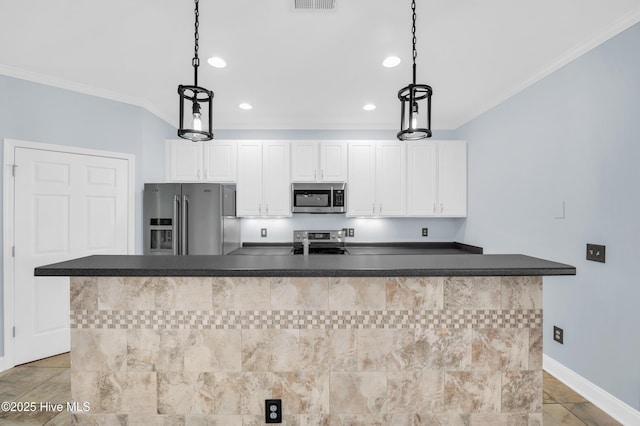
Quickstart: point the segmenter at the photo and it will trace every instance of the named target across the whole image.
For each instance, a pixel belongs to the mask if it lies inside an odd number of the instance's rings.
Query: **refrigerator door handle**
[[[179,255],[179,245],[180,239],[179,234],[180,232],[179,227],[180,219],[179,215],[180,211],[180,201],[178,195],[174,195],[172,232],[173,232],[172,243],[172,255]]]
[[[181,223],[182,227],[181,234],[181,243],[182,247],[181,254],[188,255],[188,205],[189,201],[187,196],[183,194],[182,207],[182,212]]]

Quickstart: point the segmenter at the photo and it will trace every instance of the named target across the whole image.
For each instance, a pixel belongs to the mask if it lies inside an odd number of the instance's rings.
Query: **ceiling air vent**
[[[294,0],[294,9],[299,10],[331,10],[335,9],[335,0]]]

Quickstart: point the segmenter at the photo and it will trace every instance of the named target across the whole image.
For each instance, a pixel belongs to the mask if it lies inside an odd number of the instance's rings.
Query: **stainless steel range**
[[[345,235],[343,230],[293,230],[293,247],[292,254],[314,255],[319,254],[325,254],[342,255],[349,254],[345,246]]]

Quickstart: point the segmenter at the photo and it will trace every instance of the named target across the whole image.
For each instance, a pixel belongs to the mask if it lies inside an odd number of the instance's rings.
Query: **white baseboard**
[[[592,383],[557,361],[546,355],[543,355],[543,368],[549,373],[591,402],[619,422],[626,426],[636,426],[640,425],[640,412],[615,397],[596,385]]]

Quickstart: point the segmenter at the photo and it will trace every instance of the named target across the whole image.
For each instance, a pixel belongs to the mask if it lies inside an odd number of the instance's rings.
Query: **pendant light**
[[[178,136],[182,138],[194,141],[205,141],[213,139],[212,124],[212,100],[214,95],[212,91],[206,89],[198,86],[198,73],[199,59],[198,55],[199,43],[199,0],[194,0],[195,4],[195,13],[194,56],[192,60],[192,65],[194,69],[194,85],[178,85],[178,92],[180,99],[180,114]]]
[[[401,102],[401,130],[397,134],[398,140],[417,140],[431,137],[431,103],[432,89],[429,85],[421,84],[416,84],[416,60],[417,56],[416,43],[416,5],[415,0],[412,0],[411,6],[413,14],[412,19],[413,73],[413,82],[400,90],[397,95]]]

